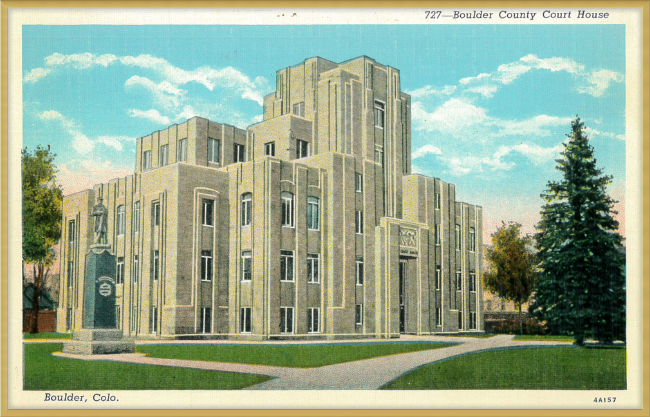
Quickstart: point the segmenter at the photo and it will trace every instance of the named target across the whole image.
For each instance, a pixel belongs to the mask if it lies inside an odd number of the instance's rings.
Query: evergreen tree
[[[612,176],[603,175],[603,170],[596,167],[593,149],[583,131],[583,125],[578,117],[572,124],[572,133],[560,159],[556,161],[563,178],[559,181],[550,181],[545,192],[541,196],[545,202],[535,236],[540,275],[537,281],[533,303],[529,310],[541,320],[545,320],[553,333],[573,335],[580,346],[588,335],[602,342],[608,343],[616,339],[625,340],[625,309],[626,305],[625,282],[625,256],[617,221],[612,218],[614,201],[606,193],[606,186],[611,182]]]

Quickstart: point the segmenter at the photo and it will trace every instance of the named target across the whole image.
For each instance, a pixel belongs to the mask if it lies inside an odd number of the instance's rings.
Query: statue
[[[94,244],[107,244],[107,229],[108,211],[106,207],[102,204],[103,199],[99,196],[99,201],[97,205],[95,205],[92,212],[92,216],[95,218],[94,231]]]

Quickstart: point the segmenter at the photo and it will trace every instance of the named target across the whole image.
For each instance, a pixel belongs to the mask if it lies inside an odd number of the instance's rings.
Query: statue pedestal
[[[82,330],[74,333],[73,340],[64,343],[63,352],[66,353],[88,355],[98,354],[131,353],[135,352],[135,345],[132,339],[123,339],[122,331],[117,329],[116,316],[116,256],[110,252],[110,245],[96,244],[91,246],[86,256],[86,262],[83,307]]]

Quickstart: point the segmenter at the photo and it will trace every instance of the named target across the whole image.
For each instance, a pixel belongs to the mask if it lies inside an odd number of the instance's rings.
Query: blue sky
[[[625,34],[624,25],[404,25],[286,26],[55,26],[23,26],[23,145],[31,148],[39,144],[49,145],[58,156],[59,180],[67,194],[134,171],[134,139],[196,115],[243,128],[262,119],[261,97],[274,90],[275,71],[316,55],[337,62],[364,55],[400,70],[402,89],[412,95],[412,139],[414,171],[457,184],[457,199],[484,206],[485,238],[503,221],[519,221],[529,233],[539,219],[540,195],[549,180],[558,178],[554,162],[576,113],[586,124],[599,166],[614,177],[609,193],[620,202],[616,207],[623,222],[625,189]]]

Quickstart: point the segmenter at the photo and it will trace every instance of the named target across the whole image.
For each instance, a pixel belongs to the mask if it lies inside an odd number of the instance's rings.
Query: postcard
[[[642,409],[642,280],[642,158],[642,28],[642,9],[601,7],[537,8],[507,7],[503,7],[318,9],[261,7],[222,9],[8,8],[8,183],[9,187],[8,282],[8,380],[5,409],[387,409],[562,409],[621,410]]]

